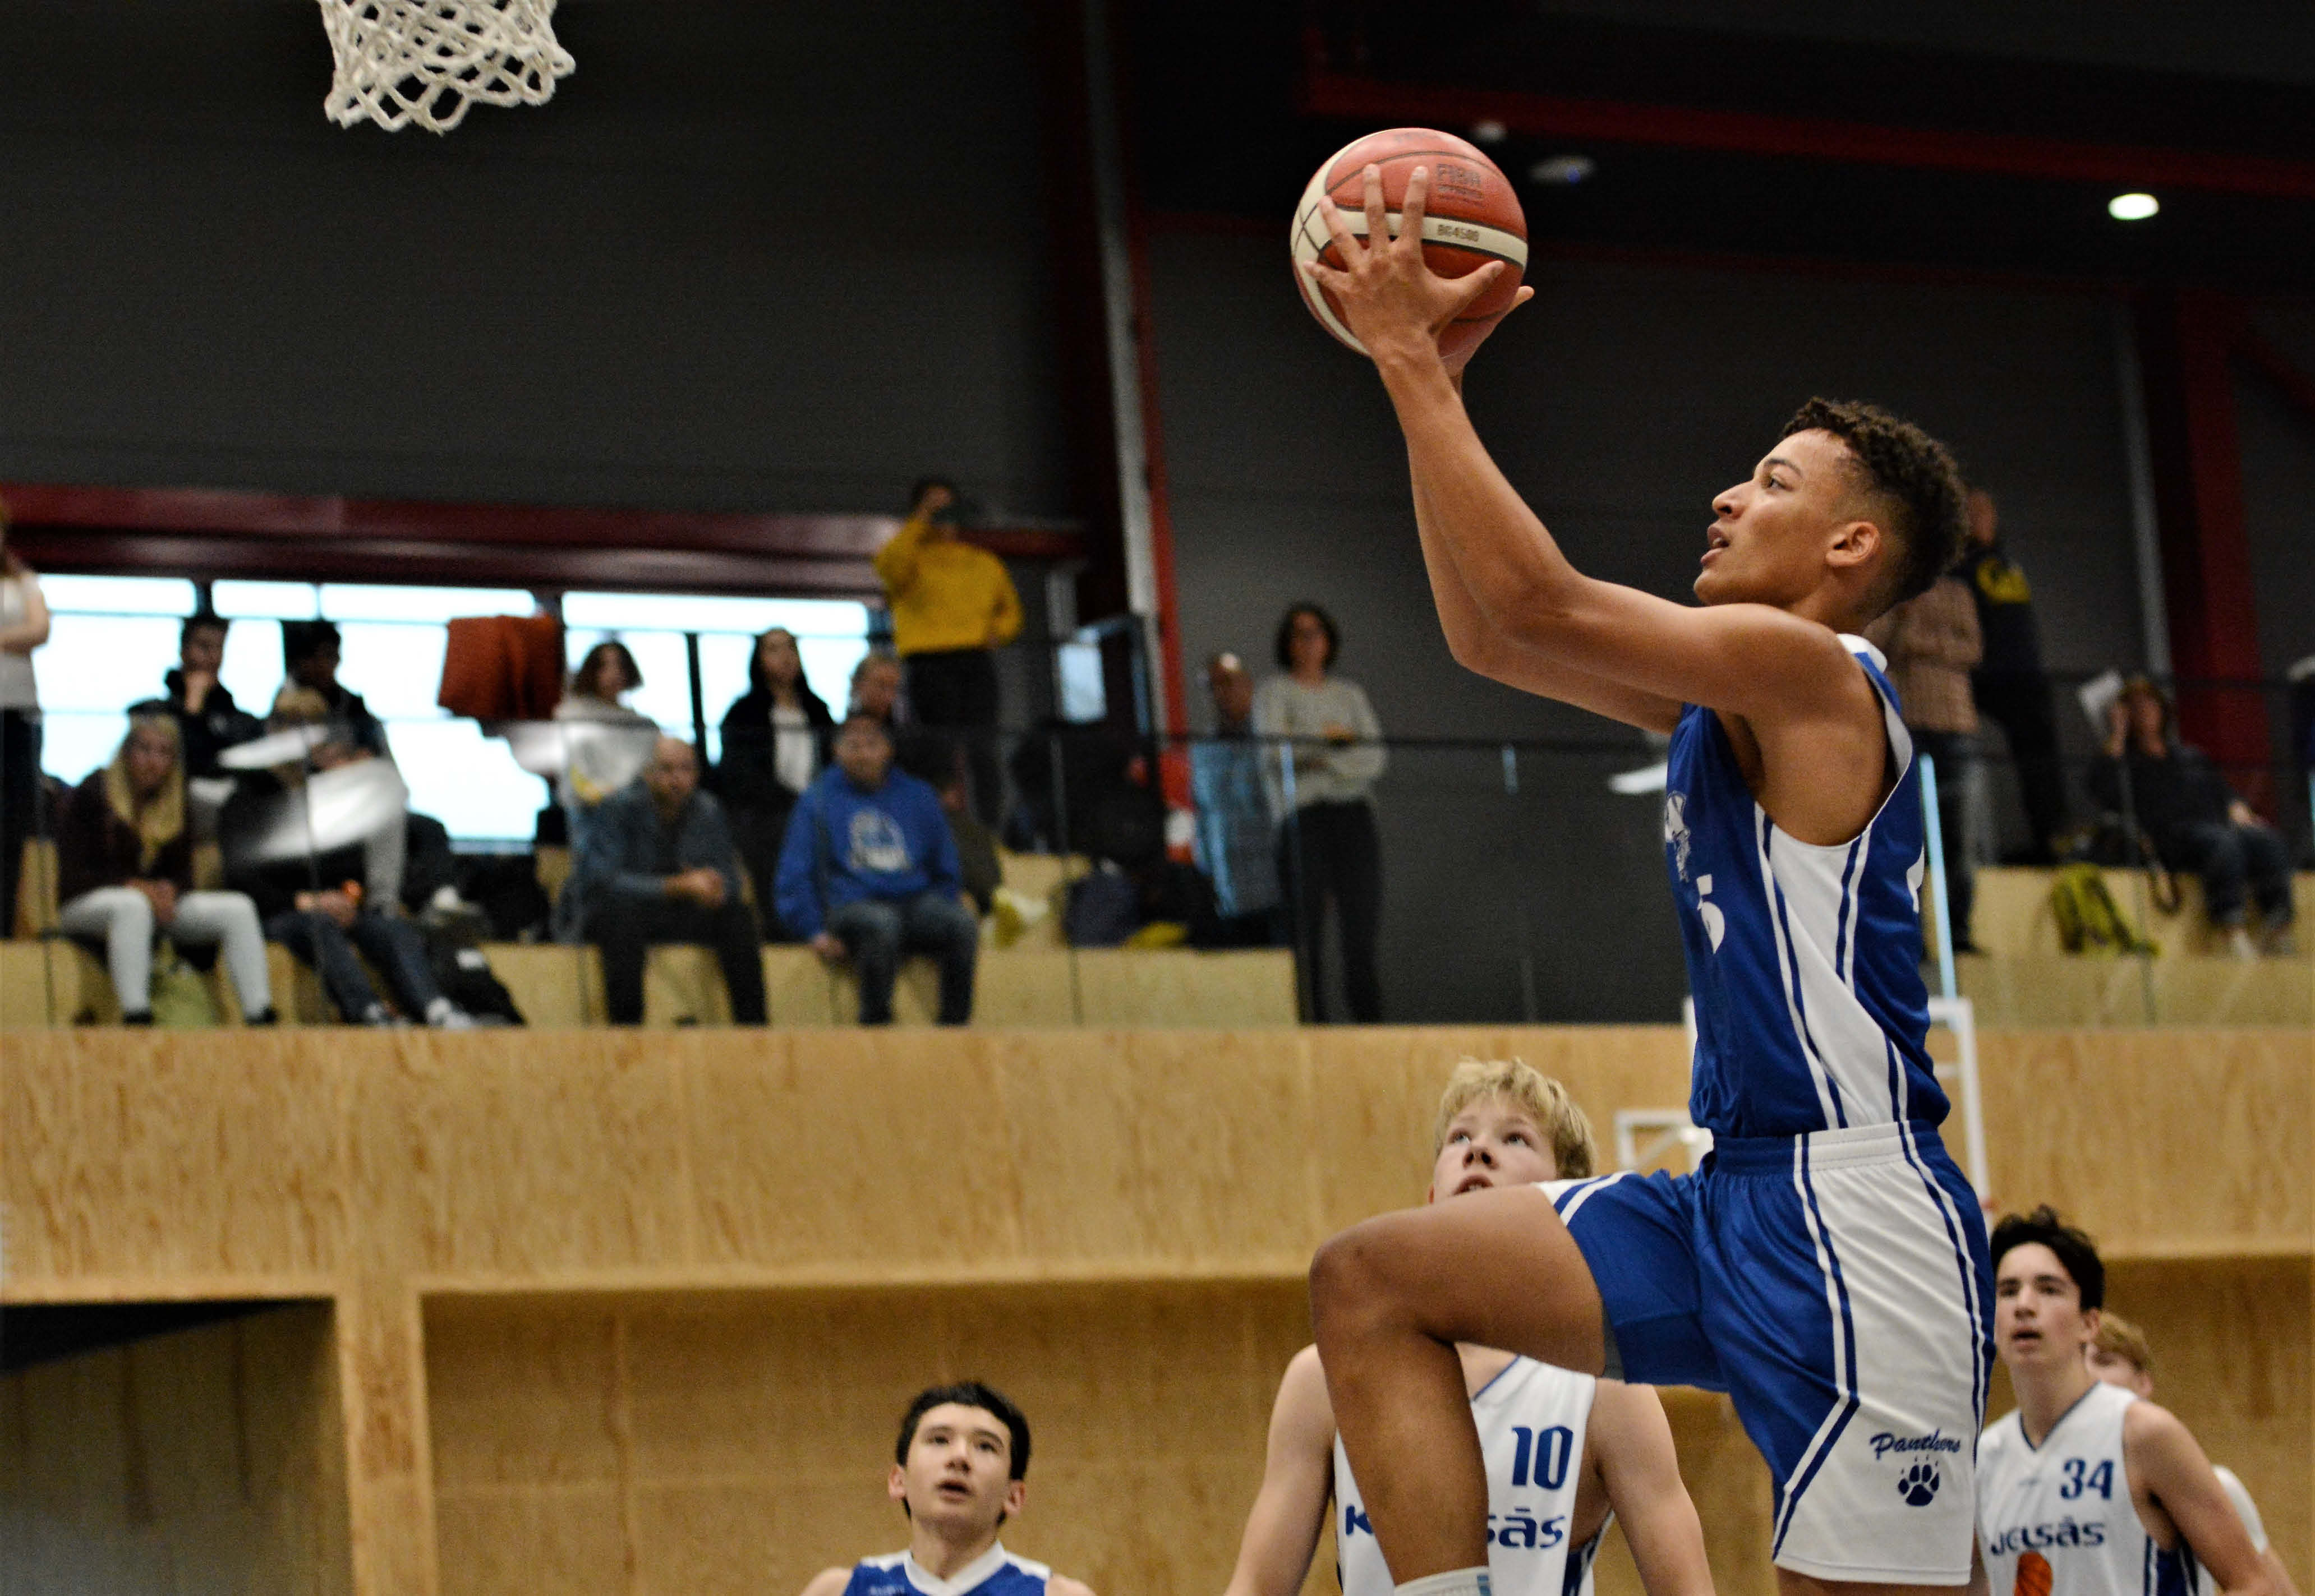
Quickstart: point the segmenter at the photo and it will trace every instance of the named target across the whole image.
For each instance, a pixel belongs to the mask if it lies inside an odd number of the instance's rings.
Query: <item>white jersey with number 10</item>
[[[1518,1357],[1471,1398],[1488,1480],[1488,1553],[1493,1596],[1590,1596],[1590,1573],[1600,1534],[1579,1546],[1571,1544],[1571,1531],[1584,1457],[1585,1432],[1597,1384],[1595,1379]],[[1344,1596],[1391,1596],[1394,1585],[1338,1436],[1335,1450],[1335,1512],[1338,1567]]]

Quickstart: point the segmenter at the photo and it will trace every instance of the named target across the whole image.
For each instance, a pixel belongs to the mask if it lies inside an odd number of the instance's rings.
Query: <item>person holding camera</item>
[[[1001,814],[1001,779],[995,741],[1001,712],[993,651],[1011,643],[1023,627],[1023,611],[1016,590],[1001,560],[958,536],[962,503],[953,483],[930,477],[915,484],[910,514],[901,528],[874,556],[874,566],[888,595],[896,651],[903,662],[913,722],[921,726],[955,732],[966,749],[972,778],[972,810],[984,825],[995,827]]]

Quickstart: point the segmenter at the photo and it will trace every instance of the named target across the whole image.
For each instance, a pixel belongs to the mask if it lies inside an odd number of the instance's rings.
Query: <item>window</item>
[[[219,581],[211,589],[213,608],[232,622],[219,679],[244,711],[264,716],[284,679],[279,621],[325,618],[339,625],[342,640],[339,679],[386,723],[390,745],[410,790],[412,809],[439,818],[461,842],[504,846],[528,841],[551,790],[514,764],[505,743],[436,705],[447,643],[444,622],[464,616],[530,613],[535,600],[523,590]],[[719,721],[731,702],[745,691],[754,634],[781,625],[796,634],[808,681],[840,714],[854,666],[866,649],[867,609],[848,601],[574,592],[563,599],[570,663],[598,642],[615,636],[633,651],[646,681],[632,703],[674,734],[689,737],[694,718],[685,634],[700,635],[701,709],[708,729],[707,758],[720,757]],[[197,607],[193,583],[172,579],[56,575],[40,579],[54,617],[50,642],[32,654],[44,719],[43,769],[72,783],[109,761],[125,733],[128,705],[159,695],[178,658],[180,622]]]

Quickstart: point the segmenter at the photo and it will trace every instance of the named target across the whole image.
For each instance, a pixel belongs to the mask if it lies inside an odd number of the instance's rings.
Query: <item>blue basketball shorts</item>
[[[1601,1290],[1610,1334],[1610,1372],[1634,1382],[1725,1391],[1770,1470],[1776,1491],[1772,1555],[1778,1566],[1826,1580],[1962,1585],[1970,1574],[1974,1505],[1974,1462],[1992,1355],[1991,1265],[1980,1203],[1932,1127],[1903,1122],[1832,1130],[1795,1138],[1719,1140],[1700,1172],[1681,1176],[1626,1173],[1546,1185]]]

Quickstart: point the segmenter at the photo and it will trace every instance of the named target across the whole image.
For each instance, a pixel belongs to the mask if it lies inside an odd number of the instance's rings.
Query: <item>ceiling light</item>
[[[2138,221],[2153,217],[2160,209],[2159,202],[2152,195],[2142,192],[2128,192],[2115,196],[2108,203],[2107,209],[2110,217],[2122,221]]]
[[[1530,180],[1539,184],[1566,186],[1581,183],[1592,176],[1596,169],[1596,163],[1590,157],[1580,155],[1561,155],[1538,162],[1528,168]]]
[[[1501,142],[1508,137],[1508,129],[1505,124],[1500,120],[1490,119],[1477,122],[1470,130],[1473,140],[1482,144],[1493,144]]]

